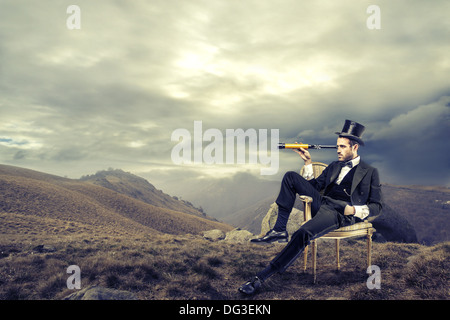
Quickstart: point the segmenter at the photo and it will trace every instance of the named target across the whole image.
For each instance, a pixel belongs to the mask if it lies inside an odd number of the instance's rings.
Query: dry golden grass
[[[370,299],[374,300],[433,299],[448,299],[449,263],[450,243],[444,243],[431,247],[416,244],[374,243],[373,263],[381,268],[381,289],[368,289],[366,283],[368,276],[365,269],[365,242],[358,240],[342,241],[341,262],[341,272],[334,271],[334,242],[320,241],[318,255],[318,281],[313,285],[310,271],[304,273],[301,267],[302,261],[297,261],[282,275],[275,275],[265,283],[262,292],[254,297],[243,297],[236,291],[239,286],[263,267],[278,253],[282,246],[278,244],[260,246],[247,243],[210,242],[197,235],[137,234],[104,232],[98,228],[48,220],[41,224],[27,216],[12,220],[12,214],[1,213],[0,218],[1,226],[0,253],[0,299],[61,299],[75,291],[67,289],[67,267],[74,264],[80,266],[82,288],[94,285],[131,291],[140,299],[149,300],[212,299],[216,300],[263,299],[348,299],[353,300]],[[55,248],[54,252],[38,253],[34,248],[40,244],[45,244]]]
[[[155,206],[149,204],[106,188],[82,181],[62,178],[34,171],[8,166],[0,165],[0,212],[16,213],[38,217],[47,218],[111,229],[126,230],[130,233],[153,232],[159,232],[173,234],[196,233],[210,229],[219,229],[227,231],[233,228],[229,225],[194,215]]]

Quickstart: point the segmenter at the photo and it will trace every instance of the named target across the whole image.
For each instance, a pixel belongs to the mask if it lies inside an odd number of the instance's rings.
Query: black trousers
[[[326,196],[322,196],[309,182],[297,173],[292,171],[286,173],[282,181],[279,195],[276,201],[279,208],[279,212],[276,225],[281,225],[286,224],[294,204],[297,194],[309,196],[313,198],[312,207],[312,219],[307,222],[298,229],[292,236],[289,242],[281,252],[271,261],[271,265],[280,273],[284,272],[297,258],[303,251],[310,241],[323,235],[333,230],[343,226],[354,224],[354,216],[344,216],[344,210],[347,202],[330,198]]]

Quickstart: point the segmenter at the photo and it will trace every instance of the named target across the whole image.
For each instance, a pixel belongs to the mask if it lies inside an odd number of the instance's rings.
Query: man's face
[[[347,161],[351,160],[357,156],[357,151],[358,147],[357,145],[351,146],[350,144],[350,140],[346,138],[340,138],[340,136],[337,140],[337,148],[338,160],[341,161]]]

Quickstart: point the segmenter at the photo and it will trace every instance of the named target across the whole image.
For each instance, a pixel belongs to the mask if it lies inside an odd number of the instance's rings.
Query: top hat
[[[354,121],[350,120],[345,120],[345,123],[342,132],[335,132],[341,137],[342,137],[357,141],[360,145],[364,146],[364,142],[361,138],[361,136],[366,128],[362,125]]]

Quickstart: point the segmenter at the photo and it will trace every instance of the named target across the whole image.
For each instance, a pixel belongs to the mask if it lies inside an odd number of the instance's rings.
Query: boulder
[[[43,245],[39,245],[33,248],[33,251],[35,251],[39,253],[43,253],[54,252],[56,251],[56,248],[52,246],[48,245],[41,244]]]
[[[119,290],[97,286],[91,286],[76,292],[64,298],[63,300],[138,300],[136,296],[131,292]]]
[[[225,239],[226,235],[224,231],[217,229],[212,229],[214,230],[209,230],[204,232],[203,235],[204,238],[211,241],[217,241]]]
[[[265,217],[263,218],[261,226],[261,235],[265,235],[269,230],[273,228],[276,222],[278,214],[278,205],[274,202],[269,209]],[[296,232],[304,221],[303,215],[303,211],[296,209],[298,208],[293,208],[290,215],[287,225],[287,229],[289,236]]]
[[[249,240],[254,238],[254,235],[250,232],[246,230],[242,230],[238,228],[235,229],[226,233],[225,241],[231,242],[242,243],[248,242]]]

